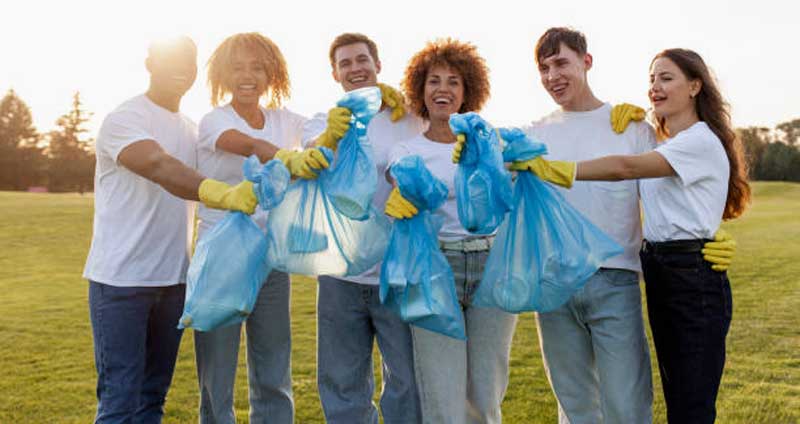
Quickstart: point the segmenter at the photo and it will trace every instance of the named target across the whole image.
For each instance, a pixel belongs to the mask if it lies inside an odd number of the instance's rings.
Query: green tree
[[[797,144],[800,139],[800,118],[781,123],[776,126],[777,131],[781,134],[780,140],[788,144],[793,146]]]
[[[796,147],[780,142],[775,142],[769,144],[764,151],[758,172],[762,180],[796,181],[800,183],[800,150]]]
[[[32,115],[29,107],[11,88],[0,101],[0,189],[7,190],[21,190],[33,185],[42,183],[44,176],[44,162],[42,158],[42,150],[38,145],[41,138],[33,123]]]
[[[92,189],[95,163],[94,156],[92,152],[93,140],[85,135],[89,131],[84,127],[91,114],[83,110],[79,91],[73,95],[72,109],[56,121],[56,129],[48,134],[49,144],[47,150],[49,161],[49,182],[48,186],[51,191],[78,191],[82,193]]]
[[[772,133],[770,129],[765,127],[747,127],[745,128],[737,128],[737,132],[743,144],[745,152],[745,158],[747,162],[749,170],[749,177],[755,180],[762,179],[759,173],[761,166],[761,160],[765,150],[772,140]]]

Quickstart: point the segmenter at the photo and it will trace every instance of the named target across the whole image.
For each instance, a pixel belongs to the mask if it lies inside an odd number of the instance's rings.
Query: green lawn
[[[0,193],[0,332],[0,423],[91,422],[95,408],[93,354],[87,303],[87,283],[80,278],[91,235],[92,203],[91,196],[44,194]],[[719,423],[800,423],[800,276],[800,184],[756,183],[754,205],[743,218],[725,225],[739,241],[738,257],[730,273],[734,294],[734,317],[729,337],[727,365],[718,401]],[[511,381],[503,409],[506,423],[556,423],[556,405],[543,372],[532,313],[522,316],[513,347]],[[292,358],[298,423],[323,422],[315,384],[315,282],[306,278],[294,278],[292,307],[294,350]],[[184,336],[174,380],[167,403],[166,422],[196,422],[197,393],[191,333]],[[241,421],[247,422],[247,388],[242,355],[236,389],[236,410]],[[665,422],[664,407],[656,373],[655,422]]]

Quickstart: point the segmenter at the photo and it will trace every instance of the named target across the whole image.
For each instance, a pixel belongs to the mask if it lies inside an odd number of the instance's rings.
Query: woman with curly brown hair
[[[501,419],[501,404],[507,387],[510,348],[517,316],[498,310],[471,307],[472,295],[480,281],[493,236],[476,236],[467,232],[459,222],[454,187],[455,165],[451,160],[456,138],[449,126],[450,114],[479,111],[489,97],[490,86],[487,66],[474,45],[450,39],[442,39],[430,43],[410,60],[402,84],[412,110],[430,124],[425,132],[396,146],[390,155],[390,163],[406,155],[420,155],[432,174],[447,184],[449,191],[447,202],[435,212],[445,219],[438,235],[441,248],[453,270],[458,298],[465,317],[467,341],[462,341],[412,326],[415,369],[424,423],[499,423]],[[414,214],[400,213],[408,203],[395,188],[387,202],[387,214],[399,219],[407,218]]]
[[[751,199],[742,144],[732,127],[729,109],[707,65],[696,52],[685,49],[667,49],[656,55],[651,63],[649,97],[653,110],[656,132],[663,141],[652,151],[636,155],[618,155],[577,162],[535,160],[511,165],[514,169],[531,171],[549,180],[547,169],[557,170],[568,180],[590,180],[613,181],[639,179],[639,189],[644,215],[644,241],[640,254],[646,289],[649,319],[657,355],[669,423],[713,423],[716,415],[715,402],[725,363],[725,341],[732,317],[732,298],[727,273],[717,265],[703,261],[704,245],[713,239],[722,221],[741,216]]]
[[[317,148],[299,152],[306,118],[281,107],[282,101],[289,97],[290,85],[286,63],[280,50],[270,39],[258,33],[241,33],[228,37],[214,52],[209,61],[208,83],[211,89],[211,103],[216,107],[202,118],[199,126],[198,167],[205,174],[224,181],[241,181],[243,177],[242,164],[247,156],[255,155],[263,162],[276,158],[282,160],[295,177],[312,178],[316,176],[313,170],[327,165]],[[294,418],[291,382],[290,356],[291,348],[289,305],[289,274],[273,271],[262,286],[254,308],[246,321],[247,359],[250,401],[250,422],[292,423]],[[200,389],[200,421],[204,423],[234,423],[233,392],[242,325],[233,325],[206,332],[195,332],[196,359]],[[224,212],[201,206],[199,210],[198,234],[200,238],[224,216]],[[267,212],[259,209],[253,216],[254,221],[263,228],[267,218]],[[269,98],[266,108],[259,104],[263,97]],[[231,102],[217,107],[229,95]]]

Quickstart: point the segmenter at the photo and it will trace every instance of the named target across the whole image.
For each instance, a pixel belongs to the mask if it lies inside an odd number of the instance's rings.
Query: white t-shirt
[[[457,168],[457,164],[452,162],[452,154],[455,143],[442,143],[433,141],[421,134],[402,143],[401,143],[392,150],[390,164],[405,156],[414,155],[420,156],[428,169],[434,176],[446,184],[448,191],[447,199],[443,205],[433,213],[444,218],[444,223],[438,234],[439,241],[458,241],[475,235],[470,233],[461,225],[458,214],[454,183]]]
[[[662,155],[678,175],[669,177],[640,180],[639,184],[644,212],[644,235],[647,240],[655,242],[671,240],[694,239],[711,239],[720,226],[727,198],[729,178],[729,162],[721,141],[710,129],[705,122],[701,121],[682,131],[658,146],[655,151]]]
[[[169,154],[193,169],[196,165],[197,126],[182,113],[174,113],[157,105],[144,95],[139,95],[120,105],[104,119],[96,141],[95,208],[92,241],[83,276],[89,280],[114,286],[132,286],[147,287],[166,286],[184,283],[188,262],[189,217],[191,203],[172,195],[157,184],[134,173],[118,163],[118,156],[124,148],[138,141],[154,140]]]
[[[610,122],[611,106],[607,103],[594,110],[585,112],[571,112],[558,110],[525,128],[526,133],[547,145],[548,153],[544,158],[551,160],[582,161],[609,155],[632,155],[651,151],[655,146],[655,136],[651,127],[643,122],[632,122],[623,134],[614,134]],[[639,272],[641,268],[638,255],[642,239],[638,188],[636,179],[616,182],[598,181],[576,181],[570,190],[558,188],[569,203],[624,248],[624,253],[609,259],[603,263],[602,267],[627,269]]]
[[[208,177],[233,185],[240,183],[244,179],[242,167],[246,157],[218,149],[216,145],[219,138],[225,131],[236,130],[254,138],[265,140],[280,148],[289,149],[300,149],[306,118],[284,108],[278,109],[267,109],[260,107],[265,119],[265,123],[262,129],[253,128],[229,105],[216,107],[201,119],[199,129],[199,138],[197,150],[199,172]],[[207,207],[201,204],[198,211],[199,223],[198,238],[225,216],[226,211]],[[265,228],[268,212],[257,208],[252,217],[261,228]]]
[[[385,175],[389,161],[391,148],[401,142],[420,134],[425,128],[423,121],[419,118],[408,113],[397,122],[391,122],[391,110],[387,108],[381,111],[372,118],[367,127],[367,136],[372,146],[373,157],[377,170],[377,184],[372,203],[376,210],[383,211],[392,187],[386,180]],[[327,113],[318,113],[307,123],[305,133],[304,142],[308,147],[327,126]],[[380,263],[359,276],[337,277],[348,281],[363,284],[375,285],[379,284]]]

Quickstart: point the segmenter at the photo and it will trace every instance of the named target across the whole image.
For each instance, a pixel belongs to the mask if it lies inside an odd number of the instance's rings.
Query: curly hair
[[[249,33],[240,33],[228,37],[218,46],[208,61],[208,81],[211,91],[211,102],[215,107],[231,92],[231,88],[226,86],[226,78],[231,70],[235,53],[243,49],[254,53],[263,66],[267,77],[267,86],[265,93],[269,99],[268,107],[273,108],[281,107],[282,101],[290,97],[290,82],[286,62],[282,53],[275,43],[264,35],[254,32]]]
[[[462,77],[464,86],[464,101],[458,113],[463,113],[472,111],[476,112],[480,110],[490,96],[489,70],[485,61],[478,53],[477,49],[473,44],[447,38],[427,43],[425,47],[411,58],[408,64],[401,84],[411,108],[419,116],[428,120],[429,114],[424,102],[424,92],[428,72],[435,66],[445,66],[455,71]]]

